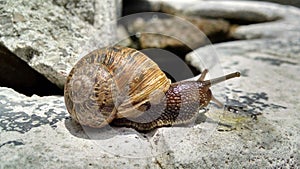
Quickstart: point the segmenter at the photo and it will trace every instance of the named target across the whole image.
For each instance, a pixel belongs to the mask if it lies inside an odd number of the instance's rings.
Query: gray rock
[[[53,0],[53,4],[57,5],[64,8],[70,12],[73,15],[77,16],[82,20],[89,22],[89,24],[93,25],[95,21],[95,19],[94,17],[96,12],[97,12],[95,8],[94,3],[98,1],[94,0],[84,0],[80,1],[74,0]]]
[[[226,153],[228,156],[218,151],[219,156],[224,157],[225,161],[219,160],[216,158],[209,158],[205,161],[213,161],[220,166],[233,166],[240,165],[247,168],[276,168],[280,167],[287,168],[297,168],[300,166],[299,159],[300,155],[297,150],[299,147],[299,134],[300,130],[296,127],[300,124],[297,113],[300,108],[295,100],[299,100],[299,88],[293,86],[299,86],[299,79],[297,75],[300,71],[299,66],[300,60],[299,21],[295,19],[299,16],[299,9],[291,7],[279,6],[270,4],[270,8],[277,12],[277,14],[282,16],[282,19],[274,22],[249,25],[239,27],[235,33],[238,37],[247,39],[256,37],[261,39],[229,42],[200,48],[187,55],[186,59],[193,65],[197,67],[201,70],[207,67],[211,69],[213,74],[222,74],[222,72],[240,71],[243,76],[239,79],[235,79],[233,83],[228,86],[231,94],[226,95],[226,100],[228,104],[244,104],[247,108],[246,112],[256,112],[261,113],[254,128],[250,127],[252,132],[242,132],[238,134],[242,140],[221,148],[224,150],[231,146],[236,147],[236,149]],[[290,27],[284,26],[287,22]],[[228,122],[228,117],[224,120]]]
[[[247,108],[244,112],[251,112],[262,113],[258,116],[257,121],[254,125],[242,124],[243,128],[251,129],[238,132],[227,133],[229,138],[224,138],[217,141],[219,137],[208,144],[208,148],[212,144],[220,148],[215,148],[215,154],[207,157],[203,159],[208,166],[227,167],[231,168],[238,165],[247,168],[275,168],[279,167],[288,168],[296,168],[300,166],[299,159],[300,155],[297,150],[299,147],[299,128],[297,127],[300,123],[297,113],[300,107],[295,101],[300,99],[298,94],[299,88],[293,86],[300,86],[298,77],[299,71],[299,54],[294,55],[292,51],[297,47],[299,51],[299,44],[285,43],[278,39],[272,41],[243,41],[233,42],[215,45],[214,47],[218,54],[218,58],[224,72],[240,71],[243,74],[241,78],[232,80],[226,86],[230,92],[225,92],[227,104],[240,105]],[[210,65],[210,63],[203,64],[199,62],[210,62],[206,59],[199,59],[212,52],[208,47],[203,47],[189,54],[187,58],[195,65]],[[266,42],[277,44],[283,43],[277,51],[283,49],[290,52],[291,59],[285,55],[280,55],[269,52],[271,49]],[[231,122],[230,117],[225,117],[225,123]],[[215,88],[214,91],[218,95],[223,92]],[[212,67],[212,72],[216,72],[216,67]],[[227,141],[227,146],[222,144]]]
[[[289,5],[294,6],[299,8],[300,6],[300,1],[290,0],[253,0],[256,1],[265,1],[269,2],[276,3],[284,5]],[[240,1],[242,0],[237,0]]]
[[[141,48],[179,48],[183,50],[189,50],[194,49],[212,43],[206,38],[209,37],[213,42],[222,40],[229,35],[230,28],[230,24],[224,20],[218,19],[208,19],[189,16],[173,17],[170,15],[157,14],[151,19],[141,16],[134,20],[133,23],[128,26],[128,30],[130,31],[130,34],[138,34],[139,41]],[[150,15],[146,17],[151,17],[151,12]]]
[[[300,12],[298,8],[287,6],[283,6],[270,3],[266,3],[266,4],[263,3],[260,5],[265,6],[266,10],[265,12],[271,12],[276,13],[279,17],[280,18],[272,22],[268,22],[257,24],[250,25],[240,26],[234,31],[233,36],[234,37],[238,39],[247,39],[268,38],[276,38],[284,36],[286,37],[289,36],[293,37],[295,35],[299,35],[300,29],[299,25],[300,21],[299,20]],[[252,2],[253,4],[256,2]]]
[[[163,1],[168,3],[166,3],[161,6],[164,11],[172,11],[176,14],[177,13],[181,13],[189,15],[194,15],[206,17],[221,18],[232,20],[242,20],[250,22],[262,22],[275,20],[279,18],[279,15],[274,11],[269,11],[270,8],[268,4],[266,3],[235,1],[201,1],[196,3],[192,1],[187,1],[183,3],[171,3],[171,1]]]
[[[300,168],[299,142],[300,134],[298,113],[300,109],[298,101],[300,89],[299,68],[299,34],[293,29],[285,35],[278,34],[279,38],[249,40],[230,42],[200,48],[186,56],[190,62],[200,69],[209,68],[209,76],[213,77],[232,71],[241,71],[242,77],[228,81],[212,88],[214,95],[228,105],[228,110],[217,109],[211,104],[206,114],[200,114],[193,125],[160,128],[147,134],[142,134],[128,128],[118,128],[108,127],[96,130],[80,126],[70,119],[66,111],[62,96],[55,96],[41,97],[37,96],[27,97],[7,88],[0,87],[0,168],[16,168],[20,166],[24,168],[84,168],[88,167],[101,168],[241,168]],[[19,15],[14,17],[21,21],[25,18]],[[295,11],[295,8],[281,7],[287,10]],[[5,17],[0,21],[6,24]],[[291,12],[293,15],[297,12]]]
[[[246,23],[246,25],[237,27],[232,33],[232,37],[236,39],[242,39],[269,38],[273,38],[281,35],[285,37],[287,33],[291,36],[299,32],[299,9],[291,6],[285,6],[273,3],[266,2],[250,1],[240,1],[236,0],[230,1],[216,1],[211,0],[203,1],[199,0],[177,1],[175,2],[171,0],[145,0],[145,4],[147,2],[149,9],[147,10],[157,11],[161,11],[177,15],[188,15],[204,17],[215,18],[221,18],[226,20],[230,20],[239,23]],[[258,23],[256,24],[249,24],[250,23]]]
[[[191,0],[183,1],[161,0],[145,0],[141,1],[148,5],[148,10],[155,11],[161,11],[173,14],[182,14],[200,16],[205,17],[209,17],[229,19],[233,19],[242,20],[250,22],[258,22],[271,21],[281,17],[275,13],[277,12],[271,11],[267,11],[272,8],[267,6],[272,3],[259,2],[255,2],[231,1],[204,0]],[[275,6],[276,4],[271,5]]]
[[[114,8],[115,2],[109,2],[105,3],[98,1],[77,2],[73,1],[68,2],[64,1],[44,2],[36,0],[31,2],[13,1],[6,1],[1,3],[0,10],[1,25],[0,26],[0,43],[5,46],[11,51],[24,60],[32,67],[51,81],[62,88],[66,77],[71,68],[79,57],[96,48],[110,44],[114,41],[116,32],[114,20],[116,21],[116,14]],[[68,10],[58,5],[64,5]],[[91,4],[95,4],[93,10]],[[77,5],[77,9],[72,7]]]
[[[78,130],[78,126],[74,125],[73,129],[74,135],[67,129],[73,126],[65,121],[70,121],[64,105],[63,97],[57,96],[40,97],[35,95],[31,97],[27,97],[17,93],[11,89],[1,87],[0,90],[0,131],[1,129],[0,138],[0,168],[17,168],[21,166],[24,168],[83,168],[88,166],[98,168],[114,168],[123,166],[129,166],[139,168],[144,168],[148,163],[149,159],[141,159],[137,160],[124,158],[105,151],[97,140],[82,137],[82,130]],[[131,140],[131,135],[123,137]],[[110,142],[104,141],[107,146]],[[120,140],[123,144],[125,140]],[[104,140],[109,138],[103,137]],[[115,138],[114,140],[122,138]]]
[[[217,109],[209,105],[210,110],[206,114],[207,120],[202,121],[200,113],[194,125],[162,128],[146,134],[139,133],[131,129],[106,127],[98,130],[82,127],[70,119],[64,106],[63,97],[59,96],[40,97],[36,96],[29,97],[19,94],[8,88],[0,88],[0,135],[1,139],[0,146],[0,168],[23,166],[27,168],[54,167],[63,168],[67,167],[78,168],[89,166],[97,168],[117,168],[121,167],[130,168],[219,168],[234,168],[238,166],[249,168],[270,167],[277,167],[296,168],[300,166],[299,162],[300,158],[299,147],[300,132],[298,127],[300,123],[297,113],[300,109],[297,102],[299,98],[299,87],[286,87],[286,81],[293,86],[300,86],[298,62],[284,58],[279,58],[263,52],[250,51],[235,53],[236,47],[230,52],[228,47],[231,43],[216,45],[220,60],[226,72],[237,70],[242,71],[242,77],[228,81],[225,86],[217,86],[225,90],[220,91],[213,87],[213,93],[217,96],[227,97],[227,104],[236,105],[244,108],[235,113]],[[198,52],[205,52],[206,48],[200,48]],[[258,118],[251,120],[250,116]],[[231,46],[236,46],[235,41]],[[256,116],[257,112],[262,114]]]

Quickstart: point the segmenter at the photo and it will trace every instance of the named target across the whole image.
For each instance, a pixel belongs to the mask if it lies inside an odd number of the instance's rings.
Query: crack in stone
[[[6,142],[1,144],[0,147],[0,148],[8,144],[13,144],[15,146],[26,145],[24,143],[16,140],[10,140],[12,141],[8,141]]]

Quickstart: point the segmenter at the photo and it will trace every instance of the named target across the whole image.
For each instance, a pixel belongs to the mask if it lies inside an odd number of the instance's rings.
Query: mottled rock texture
[[[300,138],[299,97],[300,89],[299,66],[300,50],[299,21],[300,11],[296,8],[268,3],[248,2],[224,2],[224,6],[211,3],[208,8],[216,13],[223,13],[230,8],[233,13],[241,14],[241,18],[248,18],[249,10],[256,16],[262,16],[259,20],[263,22],[237,27],[235,35],[240,40],[202,47],[187,55],[187,60],[199,69],[209,68],[209,78],[229,72],[240,71],[242,76],[211,88],[214,94],[228,105],[227,110],[217,109],[211,104],[204,115],[199,113],[199,116],[193,124],[186,126],[167,127],[161,128],[146,134],[139,133],[132,129],[107,127],[97,130],[83,127],[75,123],[67,114],[62,96],[53,96],[41,97],[37,96],[27,97],[8,88],[0,87],[0,168],[17,168],[21,166],[25,168],[199,168],[300,168],[299,142]],[[197,4],[183,9],[197,13]],[[172,1],[172,6],[179,6],[184,1]],[[241,9],[249,8],[244,15]],[[163,5],[167,1],[158,1]],[[24,20],[19,15],[17,20]],[[283,23],[289,25],[284,27]]]
[[[172,15],[167,15],[161,18],[157,17],[150,20],[145,20],[141,18],[137,18],[128,28],[130,34],[134,34],[139,33],[138,37],[141,48],[190,48],[189,50],[197,48],[211,43],[226,39],[229,34],[230,30],[230,24],[224,20],[218,19],[207,19],[196,17],[189,16],[176,17],[172,17]],[[200,31],[204,34],[197,36]],[[208,37],[211,41],[206,38]]]
[[[46,1],[35,0],[31,1],[2,1],[0,4],[0,16],[1,20],[0,31],[0,43],[16,55],[24,60],[33,68],[62,89],[66,77],[71,68],[79,58],[88,52],[96,48],[110,44],[115,41],[116,29],[116,1],[99,1],[95,0],[87,1]]]

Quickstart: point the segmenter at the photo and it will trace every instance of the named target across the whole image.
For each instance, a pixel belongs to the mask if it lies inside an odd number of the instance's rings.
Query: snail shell
[[[67,79],[64,92],[66,107],[72,118],[81,124],[92,127],[101,127],[110,122],[115,118],[127,118],[139,116],[145,108],[145,103],[149,103],[151,94],[155,100],[159,100],[165,95],[159,94],[160,93],[165,93],[170,86],[170,81],[160,69],[156,63],[142,53],[134,49],[123,47],[108,47],[96,50],[83,57],[72,69]],[[153,93],[158,93],[154,96]]]
[[[215,101],[218,105],[223,105],[214,98],[209,87],[214,84],[221,82],[228,79],[240,76],[240,73],[236,72],[214,79],[204,81],[207,70],[203,71],[200,77],[197,81],[184,81],[172,83],[152,60],[142,53],[134,49],[123,47],[115,46],[98,49],[85,56],[74,66],[69,75],[65,84],[64,96],[67,109],[73,119],[83,125],[98,128],[102,127],[107,124],[111,124],[117,126],[125,126],[134,128],[139,131],[147,131],[158,127],[184,123],[189,122],[195,118],[199,109],[208,105],[211,100]]]

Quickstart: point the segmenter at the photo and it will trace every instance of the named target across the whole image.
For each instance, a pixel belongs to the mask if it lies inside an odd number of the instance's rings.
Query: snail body
[[[83,125],[98,128],[111,124],[115,126],[120,126],[131,127],[139,131],[148,131],[161,126],[170,126],[176,124],[186,123],[194,119],[200,109],[208,105],[211,100],[215,100],[209,88],[213,84],[241,75],[237,72],[218,78],[204,81],[207,70],[203,71],[200,77],[197,81],[184,81],[172,83],[153,61],[145,55],[137,50],[125,47],[114,46],[95,50],[82,58],[77,63],[70,72],[66,82],[64,91],[65,103],[68,111],[73,119]]]

